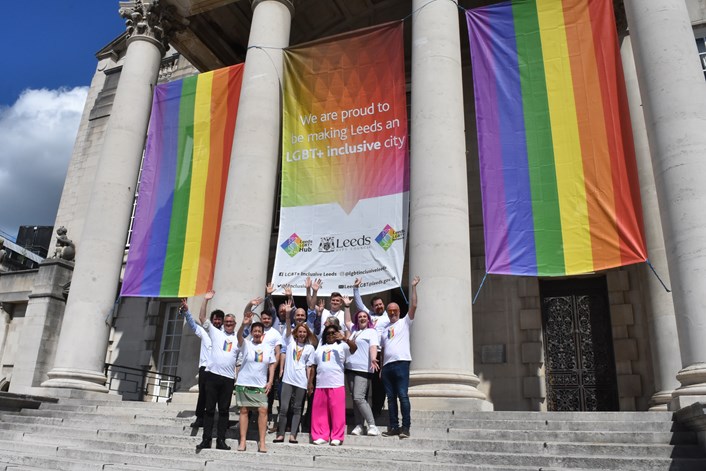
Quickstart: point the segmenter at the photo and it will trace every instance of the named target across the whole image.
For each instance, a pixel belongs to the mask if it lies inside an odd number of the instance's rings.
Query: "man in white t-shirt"
[[[219,414],[217,428],[217,434],[216,449],[229,450],[230,448],[225,441],[225,436],[228,424],[229,412],[235,380],[235,367],[238,350],[235,329],[236,323],[234,314],[226,314],[223,324],[223,330],[215,328],[205,317],[205,311],[201,311],[199,320],[211,339],[212,348],[207,366],[206,391],[206,408],[205,412],[202,442],[196,447],[198,450],[211,447],[213,427],[213,419],[217,403]],[[249,312],[262,302],[262,298],[256,298],[246,305],[245,312]]]
[[[182,303],[180,307],[180,311],[185,317],[187,323],[196,335],[201,341],[199,363],[198,388],[198,398],[195,412],[196,420],[190,425],[193,429],[202,427],[204,418],[206,397],[205,385],[207,376],[206,369],[210,355],[212,345],[209,335],[200,325],[196,323],[188,309],[187,300],[182,298]],[[220,329],[222,326],[224,318],[224,312],[218,309],[211,312],[210,321],[213,327]],[[204,300],[200,309],[205,317],[208,303],[215,293],[212,289],[204,295]]]
[[[400,319],[400,307],[395,303],[388,304],[387,308],[390,324],[382,331],[381,345],[383,349],[383,358],[382,379],[388,400],[389,422],[388,429],[382,436],[398,436],[402,438],[410,437],[411,415],[411,409],[408,394],[410,365],[411,361],[410,338],[410,333],[417,306],[417,285],[421,279],[416,275],[412,281],[412,288],[408,315]],[[402,415],[402,427],[399,426],[397,402],[398,398]]]
[[[332,292],[329,299],[329,309],[323,309],[319,325],[324,325],[326,321],[330,316],[338,319],[339,325],[342,333],[346,331],[345,320],[345,313],[343,309],[343,296],[338,292]],[[306,284],[306,295],[308,308],[311,310],[315,310],[317,303],[317,293],[322,284],[322,280],[318,279],[312,282],[309,277],[307,277]],[[318,335],[318,331],[314,332]]]

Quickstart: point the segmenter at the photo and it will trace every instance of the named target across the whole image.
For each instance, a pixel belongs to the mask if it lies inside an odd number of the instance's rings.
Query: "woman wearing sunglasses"
[[[311,437],[314,444],[321,445],[330,442],[330,446],[341,446],[345,436],[345,402],[344,371],[346,359],[357,350],[356,343],[343,335],[338,327],[329,324],[324,330],[322,337],[322,342],[309,360],[308,364],[310,368],[308,390],[309,394],[314,393],[311,424]],[[314,372],[316,373],[316,389],[315,394],[313,382]]]

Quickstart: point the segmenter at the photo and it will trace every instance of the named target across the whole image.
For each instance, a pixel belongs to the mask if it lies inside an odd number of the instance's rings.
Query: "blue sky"
[[[124,20],[118,15],[119,0],[22,0],[15,9],[7,10],[0,33],[0,181],[0,237],[14,239],[20,225],[53,225],[67,167],[73,146],[87,91],[97,64],[95,53],[124,31]]]

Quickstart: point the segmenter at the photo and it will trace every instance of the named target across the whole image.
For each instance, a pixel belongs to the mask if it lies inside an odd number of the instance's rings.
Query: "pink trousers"
[[[322,439],[329,440],[339,440],[343,442],[345,435],[346,424],[345,411],[346,404],[345,387],[336,388],[318,388],[315,390],[312,408],[311,425],[311,436],[312,440]]]

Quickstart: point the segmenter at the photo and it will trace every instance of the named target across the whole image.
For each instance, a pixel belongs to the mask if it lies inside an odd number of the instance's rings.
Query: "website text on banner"
[[[487,273],[539,276],[557,276],[585,273],[646,261],[646,252],[634,149],[624,81],[613,12],[613,2],[608,0],[513,0],[467,11],[473,70],[486,253]]]
[[[282,175],[280,225],[273,278],[276,287],[289,283],[297,296],[303,294],[306,276],[323,279],[321,295],[335,291],[351,292],[354,277],[363,277],[362,293],[378,292],[399,286],[403,267],[407,227],[409,178],[408,171],[408,145],[403,44],[403,22],[396,22],[340,35],[285,50]]]
[[[155,90],[135,217],[121,296],[174,297],[186,297],[206,293],[212,286],[221,218],[242,79],[243,64],[239,64],[160,85]]]

